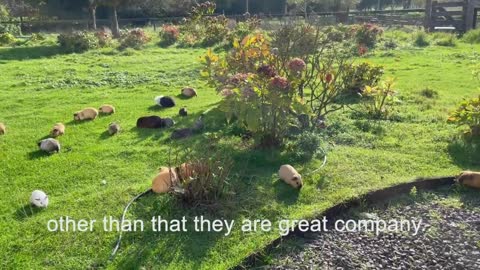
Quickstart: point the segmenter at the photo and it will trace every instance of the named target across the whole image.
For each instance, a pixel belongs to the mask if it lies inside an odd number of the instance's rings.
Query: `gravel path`
[[[377,236],[370,232],[348,233],[335,231],[332,226],[328,232],[314,233],[309,233],[302,239],[295,238],[285,242],[269,256],[271,265],[260,267],[270,269],[444,269],[480,269],[480,192],[476,191],[456,192],[445,190],[406,196],[392,203],[388,206],[374,206],[367,209],[354,209],[344,216],[337,219],[352,219],[362,217],[377,218],[386,220],[403,218],[410,219],[422,219],[424,230],[414,237],[411,233],[381,233]]]

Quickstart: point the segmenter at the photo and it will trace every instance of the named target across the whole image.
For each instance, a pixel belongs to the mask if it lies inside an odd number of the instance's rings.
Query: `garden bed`
[[[458,186],[451,186],[449,179],[436,180],[430,180],[401,185],[368,194],[364,198],[334,207],[327,212],[327,216],[331,216],[327,231],[319,233],[308,232],[301,234],[296,233],[277,241],[267,253],[251,259],[250,266],[267,265],[266,269],[309,269],[313,267],[352,269],[379,269],[383,268],[394,269],[474,269],[480,267],[480,199],[477,191],[464,189]],[[332,228],[336,220],[394,220],[399,218],[422,220],[422,228],[417,235],[403,232],[382,232],[377,235],[373,232],[357,232],[353,233],[341,232]],[[399,196],[391,197],[396,191]],[[409,187],[411,192],[405,192]],[[433,190],[421,190],[425,188]]]

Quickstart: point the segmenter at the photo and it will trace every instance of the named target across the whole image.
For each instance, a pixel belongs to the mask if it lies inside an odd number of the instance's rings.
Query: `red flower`
[[[290,84],[286,78],[278,76],[275,76],[271,81],[270,83],[271,87],[281,90],[288,90],[290,86]]]
[[[333,74],[329,73],[328,73],[325,78],[326,82],[329,84],[332,82],[333,78]]]
[[[364,54],[368,53],[368,49],[367,47],[363,45],[359,45],[358,48],[358,54],[361,56],[366,55]]]
[[[306,69],[306,64],[302,59],[298,58],[293,58],[288,64],[289,69],[295,72],[301,72]]]

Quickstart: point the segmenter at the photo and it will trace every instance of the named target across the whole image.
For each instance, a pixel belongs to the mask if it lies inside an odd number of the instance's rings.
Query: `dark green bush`
[[[480,27],[479,29],[471,30],[466,33],[463,37],[463,41],[464,41],[471,44],[479,44],[480,42]]]
[[[314,132],[305,132],[295,137],[287,143],[286,148],[290,156],[297,161],[308,161],[312,159],[319,153],[321,145],[321,139],[319,135]]]
[[[79,53],[87,51],[98,47],[98,40],[93,33],[83,31],[81,32],[76,32],[60,34],[57,38],[57,42],[64,51],[70,53]]]

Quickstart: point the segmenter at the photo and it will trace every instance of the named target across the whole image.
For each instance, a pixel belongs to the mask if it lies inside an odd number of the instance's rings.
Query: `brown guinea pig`
[[[83,110],[75,113],[74,115],[74,119],[75,121],[94,120],[98,115],[98,111],[94,108],[87,108]]]
[[[280,168],[279,173],[279,177],[285,182],[293,187],[298,189],[302,188],[303,184],[301,175],[295,170],[295,168],[290,165],[282,165]]]
[[[480,174],[479,172],[465,171],[456,179],[458,183],[462,184],[462,185],[478,189],[480,189]]]
[[[172,190],[173,187],[179,183],[179,179],[175,169],[171,168],[162,167],[156,177],[153,179],[152,184],[152,191],[156,193],[162,194],[163,193],[167,193]]]
[[[50,133],[53,138],[61,136],[65,134],[65,125],[61,123],[56,123]]]
[[[165,126],[165,122],[163,121],[161,117],[157,116],[149,116],[145,117],[140,117],[137,121],[137,125],[136,123],[137,128],[150,129],[157,129],[162,128]]]
[[[102,114],[114,114],[115,112],[115,107],[114,107],[111,105],[102,105],[99,109],[98,111]]]

